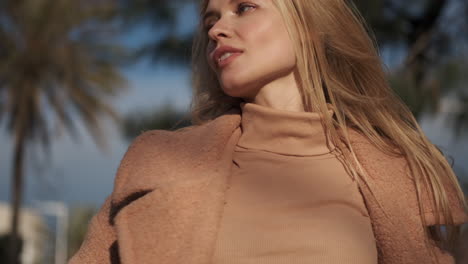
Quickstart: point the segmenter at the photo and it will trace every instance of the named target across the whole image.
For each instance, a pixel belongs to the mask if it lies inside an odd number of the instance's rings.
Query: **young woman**
[[[149,131],[142,134],[131,144],[118,169],[113,192],[90,224],[85,242],[69,263],[261,263],[367,263],[371,264],[430,263],[455,263],[448,249],[453,249],[461,224],[467,222],[466,202],[456,177],[442,154],[426,137],[409,110],[392,92],[385,77],[379,56],[360,16],[349,0],[206,0],[201,2],[201,19],[193,50],[193,83],[192,126],[174,131]]]

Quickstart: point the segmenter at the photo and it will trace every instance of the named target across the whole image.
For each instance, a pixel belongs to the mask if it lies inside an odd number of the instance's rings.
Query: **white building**
[[[35,264],[42,259],[45,251],[45,246],[47,239],[47,226],[44,219],[36,210],[22,207],[19,228],[19,233],[23,240],[23,244],[21,256],[21,264]],[[0,202],[0,235],[7,234],[10,230],[11,212],[9,204]]]

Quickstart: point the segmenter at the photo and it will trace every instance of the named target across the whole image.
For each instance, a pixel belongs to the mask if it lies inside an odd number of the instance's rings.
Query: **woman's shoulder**
[[[201,125],[191,125],[189,126],[183,127],[176,130],[161,130],[163,129],[148,130],[143,132],[132,140],[122,160],[123,161],[134,162],[133,158],[140,158],[142,156],[157,152],[162,150],[173,149],[174,145],[178,145],[181,141],[187,143],[187,141],[195,137],[202,132],[203,128],[202,127],[207,125],[199,126]]]
[[[163,130],[150,130],[142,133],[135,138],[130,144],[120,161],[114,178],[113,199],[114,201],[119,200],[128,193],[130,193],[147,190],[153,187],[153,180],[148,176],[152,174],[155,168],[155,163],[162,165],[159,157],[161,150],[167,148],[164,145],[172,141],[174,132]]]
[[[394,192],[400,192],[400,195],[404,195],[404,193],[413,191],[412,183],[413,181],[408,161],[404,155],[395,153],[387,149],[387,150],[380,148],[375,144],[363,133],[353,129],[348,130],[349,139],[353,153],[365,175],[360,177],[373,192],[384,196],[389,194],[389,197],[385,197],[380,199],[391,199],[392,193],[387,193],[386,191],[395,189]]]
[[[186,172],[190,174],[189,170],[198,164],[219,158],[223,153],[224,146],[232,135],[238,124],[234,119],[237,116],[226,116],[205,123],[201,125],[193,125],[175,130],[151,130],[144,132],[138,136],[132,141],[120,162],[114,181],[114,193],[129,193],[134,191],[152,188],[162,183],[174,180],[173,177],[178,177]],[[173,173],[175,169],[179,173]]]
[[[385,201],[394,201],[397,195],[405,202],[407,208],[414,212],[418,209],[418,204],[423,202],[426,213],[428,223],[434,224],[436,221],[434,217],[433,198],[430,191],[424,185],[421,186],[422,200],[418,202],[416,196],[416,189],[414,176],[410,168],[409,162],[405,155],[399,154],[396,147],[391,151],[383,151],[376,146],[368,137],[356,130],[351,130],[349,133],[350,142],[357,159],[363,168],[367,177],[365,180],[372,182],[366,182],[372,191],[379,195],[380,201],[386,203]],[[462,223],[468,221],[468,216],[464,213],[464,209],[460,207],[455,190],[451,183],[450,185],[444,177],[443,182],[451,207],[455,213],[455,222]]]
[[[363,166],[368,170],[376,172],[369,175],[374,178],[381,176],[387,175],[387,173],[383,174],[382,175],[381,170],[395,173],[398,172],[404,175],[407,175],[407,170],[408,162],[404,155],[395,144],[392,144],[387,141],[386,145],[380,147],[362,132],[355,129],[349,128],[348,130],[349,140],[352,148],[362,166]]]

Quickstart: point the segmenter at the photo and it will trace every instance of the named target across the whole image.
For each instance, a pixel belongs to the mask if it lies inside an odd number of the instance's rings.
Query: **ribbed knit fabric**
[[[242,119],[241,123],[242,133],[234,152],[233,161],[233,168],[217,239],[212,264],[308,264],[312,263],[331,264],[377,264],[377,251],[370,221],[363,199],[356,185],[334,153],[327,147],[325,134],[318,113],[294,112],[275,109],[251,103],[241,103]],[[330,108],[329,115],[334,112]]]

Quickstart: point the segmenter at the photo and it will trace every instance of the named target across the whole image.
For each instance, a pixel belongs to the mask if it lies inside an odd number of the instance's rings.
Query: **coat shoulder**
[[[354,129],[348,129],[350,143],[361,165],[368,171],[369,177],[374,180],[383,181],[388,181],[387,176],[392,178],[400,176],[404,176],[408,178],[411,178],[408,172],[408,161],[398,148],[395,146],[390,149],[384,150],[380,149],[366,136]]]
[[[417,201],[415,178],[410,168],[409,162],[405,155],[401,154],[397,147],[392,150],[385,152],[376,147],[369,139],[357,131],[351,130],[349,133],[351,143],[357,158],[367,174],[369,182],[369,186],[374,186],[373,191],[383,196],[378,200],[394,200],[396,195],[406,198],[402,202],[406,201],[407,208],[415,215],[419,215],[419,207],[423,208],[428,225],[441,224],[435,219],[436,211],[434,207],[434,197],[427,187],[421,185],[421,201]],[[440,175],[441,179],[444,185],[449,204],[452,210],[455,224],[467,223],[468,217],[462,205],[457,197],[456,191],[454,185],[450,184],[447,178]]]
[[[148,174],[144,172],[148,167],[157,162],[160,150],[165,148],[165,146],[174,140],[174,131],[158,130],[150,130],[139,135],[131,142],[123,156],[116,171],[112,196],[113,203],[118,203],[127,198],[128,194],[144,192],[154,187],[151,181],[148,181]]]
[[[144,132],[134,139],[129,146],[120,163],[115,177],[113,193],[114,201],[119,201],[134,193],[144,193],[167,183],[189,179],[195,168],[203,169],[204,165],[214,163],[222,157],[227,143],[240,123],[240,116],[238,112],[232,111],[224,115],[199,125],[193,125],[172,131],[164,130],[151,130]]]

